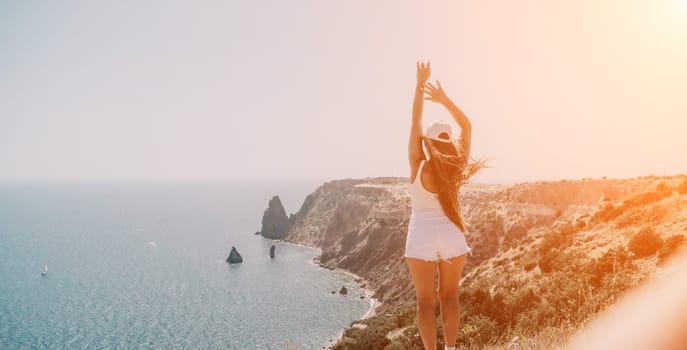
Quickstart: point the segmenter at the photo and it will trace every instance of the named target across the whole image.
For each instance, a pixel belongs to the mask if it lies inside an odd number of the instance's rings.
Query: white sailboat
[[[43,276],[46,276],[48,272],[48,268],[46,264],[44,267],[44,271],[40,274]]]

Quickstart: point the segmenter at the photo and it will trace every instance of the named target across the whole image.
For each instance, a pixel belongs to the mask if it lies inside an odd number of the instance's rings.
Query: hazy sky
[[[374,176],[408,176],[407,143],[417,59],[432,60],[432,81],[438,78],[449,96],[464,110],[473,123],[473,156],[487,156],[492,168],[483,171],[477,182],[497,182],[590,177],[629,177],[687,172],[687,0],[485,1],[278,0],[274,1],[0,1],[0,178],[10,179],[282,179],[303,178],[326,179]],[[425,124],[451,117],[441,106],[425,102]]]

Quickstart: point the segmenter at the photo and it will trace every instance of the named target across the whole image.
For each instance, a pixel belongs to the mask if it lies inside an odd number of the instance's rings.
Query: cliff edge
[[[546,329],[565,332],[571,321],[548,313],[563,308],[576,289],[561,289],[560,284],[573,286],[580,283],[578,272],[584,271],[587,285],[596,292],[587,299],[597,302],[575,314],[574,324],[579,325],[611,303],[624,290],[635,285],[654,271],[664,255],[674,251],[683,242],[687,215],[687,176],[660,177],[648,176],[632,179],[580,179],[516,184],[512,186],[468,184],[461,189],[461,201],[468,228],[467,240],[473,251],[465,268],[460,291],[464,320],[461,324],[461,343],[469,348],[483,349],[485,344],[511,338],[524,328],[534,334]],[[367,324],[367,328],[348,327],[334,349],[358,349],[374,343],[374,348],[416,348],[415,299],[412,281],[403,257],[410,209],[408,178],[381,178],[336,180],[325,183],[306,198],[301,208],[291,219],[282,240],[320,248],[323,252],[314,260],[324,267],[345,269],[363,277],[374,294],[382,303],[374,317],[351,322]],[[606,276],[614,271],[624,274],[624,287],[618,287],[617,281]],[[653,244],[657,249],[645,254],[642,247]],[[523,310],[517,305],[529,305],[532,310]]]

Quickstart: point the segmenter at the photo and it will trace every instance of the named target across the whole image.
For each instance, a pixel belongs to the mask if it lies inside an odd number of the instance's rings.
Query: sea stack
[[[339,292],[341,294],[345,295],[347,294],[347,290],[345,286],[342,286]]]
[[[259,232],[263,237],[273,239],[281,239],[286,232],[289,226],[289,219],[284,208],[279,196],[275,196],[268,202],[268,207],[263,214],[262,223],[262,227]]]
[[[272,245],[270,248],[270,258],[274,258],[275,256],[275,245]]]
[[[243,261],[241,256],[235,247],[236,246],[232,246],[231,252],[226,260],[226,262],[231,263],[240,263]]]

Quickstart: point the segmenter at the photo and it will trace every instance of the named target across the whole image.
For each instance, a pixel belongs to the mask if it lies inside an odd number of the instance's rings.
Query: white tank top
[[[413,182],[409,186],[409,191],[411,198],[411,207],[413,212],[428,210],[441,210],[441,206],[437,197],[434,193],[427,191],[422,185],[421,178],[423,166],[426,162],[425,160],[421,160],[417,173]]]

